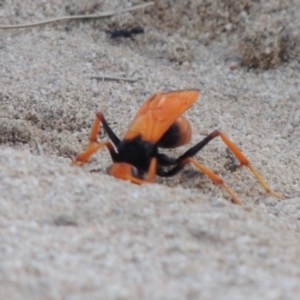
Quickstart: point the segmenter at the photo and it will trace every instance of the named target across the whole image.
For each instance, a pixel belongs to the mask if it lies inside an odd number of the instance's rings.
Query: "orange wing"
[[[189,109],[199,96],[200,92],[199,90],[181,90],[183,91],[162,92],[158,92],[150,96],[144,103],[138,111],[124,136],[124,140],[129,140],[141,135],[142,140],[155,143],[159,140],[168,129],[185,111]]]

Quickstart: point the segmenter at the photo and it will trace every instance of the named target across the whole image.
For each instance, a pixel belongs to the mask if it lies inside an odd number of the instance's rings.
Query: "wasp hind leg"
[[[231,140],[223,133],[221,131],[215,130],[205,138],[197,144],[188,150],[182,155],[177,159],[177,165],[169,171],[165,172],[162,168],[158,168],[158,175],[164,177],[169,177],[173,176],[179,172],[185,165],[189,163],[193,163],[197,168],[211,179],[215,184],[220,185],[229,193],[232,198],[234,203],[241,204],[241,202],[237,196],[233,192],[224,182],[221,178],[198,162],[192,157],[195,155],[205,146],[213,139],[220,136],[223,141],[237,158],[240,162],[240,166],[246,166],[253,174],[265,190],[265,191],[278,198],[282,198],[281,195],[271,190],[262,177],[256,170],[245,156]]]
[[[193,156],[199,151],[210,141],[215,138],[219,136],[222,140],[236,157],[239,161],[240,162],[240,166],[244,166],[248,168],[252,173],[267,193],[271,194],[277,198],[282,199],[281,195],[271,190],[267,184],[259,173],[253,166],[238,147],[222,132],[218,130],[215,130],[210,134],[203,140],[187,151],[179,158],[183,161],[189,157]]]
[[[218,130],[213,131],[208,137],[210,137],[210,139],[220,136],[223,141],[228,147],[240,162],[240,166],[244,166],[248,168],[256,178],[266,192],[276,197],[277,198],[282,199],[281,195],[271,190],[263,178],[241,151],[225,134]]]
[[[232,200],[233,203],[238,204],[242,204],[241,200],[238,197],[225,183],[221,178],[212,171],[207,168],[201,164],[195,159],[191,156],[188,156],[184,154],[185,155],[183,155],[177,159],[177,163],[175,167],[167,171],[165,171],[162,167],[162,165],[159,165],[157,171],[158,176],[165,177],[171,177],[175,175],[184,168],[184,166],[188,164],[188,163],[192,163],[202,172],[207,176],[217,185],[219,185],[226,190],[227,193],[231,196]],[[189,149],[188,151],[185,153],[189,153]],[[194,147],[190,149],[190,150],[194,148]]]
[[[229,186],[227,186],[225,182],[217,175],[215,173],[204,166],[195,159],[191,157],[186,157],[181,163],[182,168],[185,165],[189,163],[193,163],[197,168],[211,179],[215,184],[220,186],[231,196],[232,200],[233,203],[238,204],[242,204],[242,203],[238,196],[233,192]]]

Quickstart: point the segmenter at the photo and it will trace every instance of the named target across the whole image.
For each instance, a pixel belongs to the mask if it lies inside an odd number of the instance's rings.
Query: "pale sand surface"
[[[0,299],[245,299],[300,299],[300,199],[299,194],[300,140],[299,63],[296,57],[269,70],[250,70],[241,65],[237,46],[240,32],[222,33],[209,39],[203,28],[197,39],[191,20],[185,20],[188,34],[150,21],[154,13],[150,9],[146,15],[142,11],[94,21],[75,21],[22,30],[0,31]],[[111,161],[107,150],[99,151],[84,168],[70,167],[70,158],[84,149],[96,111],[101,109],[117,134],[121,137],[139,106],[151,94],[159,90],[199,88],[202,95],[187,113],[193,128],[193,145],[215,129],[221,129],[240,147],[273,189],[283,195],[284,201],[267,195],[247,170],[230,171],[231,161],[222,142],[217,138],[197,155],[197,159],[220,175],[244,202],[243,207],[231,204],[228,195],[191,167],[176,177],[141,186],[118,180],[104,174]],[[77,1],[69,1],[69,8],[57,1],[25,1],[6,1],[0,7],[0,23],[21,23],[73,13],[83,13]],[[135,41],[124,39],[112,41],[102,29],[117,28],[128,24],[145,26],[145,34],[136,37]],[[261,12],[272,12],[272,17],[292,21],[299,8],[296,1],[286,1],[282,8],[276,1],[270,1],[271,8],[261,5]],[[99,73],[116,76],[141,78],[135,83],[92,80],[88,75]],[[131,2],[104,1],[97,8],[103,11],[125,6]],[[185,150],[187,146],[166,153],[176,157]],[[44,153],[37,151],[35,140],[39,143]],[[100,140],[107,136],[101,130]],[[97,1],[87,1],[90,6]]]

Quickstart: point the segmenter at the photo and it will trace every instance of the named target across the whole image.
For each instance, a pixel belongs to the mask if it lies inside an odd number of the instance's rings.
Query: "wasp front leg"
[[[102,114],[103,113],[97,113],[96,118],[92,127],[91,130],[89,141],[89,143],[86,150],[78,155],[77,157],[72,160],[72,165],[81,165],[87,162],[91,155],[98,151],[100,149],[105,146],[107,147],[113,160],[115,159],[116,153],[114,148],[111,142],[108,141],[100,142],[97,141],[97,137],[100,126],[100,122],[105,123],[104,126],[106,130],[108,127],[109,135],[113,133],[116,143],[118,139],[114,134],[106,122]]]

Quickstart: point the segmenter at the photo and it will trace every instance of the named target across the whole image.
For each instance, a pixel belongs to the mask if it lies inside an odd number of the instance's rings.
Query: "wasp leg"
[[[151,183],[155,181],[156,175],[157,164],[157,160],[156,158],[152,158],[150,164],[147,174],[146,178],[145,179],[141,179],[133,176],[130,174],[129,173],[125,179],[129,180],[134,183],[136,184]]]
[[[106,142],[99,142],[101,143],[96,142],[90,143],[85,151],[81,153],[75,158],[72,161],[72,165],[81,165],[87,162],[90,156],[96,152],[100,149],[105,146],[107,147],[113,160],[116,154],[115,149],[114,151],[113,145],[108,141],[104,141]]]
[[[231,197],[232,197],[233,203],[238,204],[242,204],[241,200],[237,197],[235,193],[230,189],[220,177],[210,170],[198,162],[198,161],[191,157],[189,157],[184,160],[183,160],[181,164],[184,165],[185,165],[188,163],[192,163],[202,172],[206,175],[217,185],[219,185],[224,188]]]
[[[246,166],[253,174],[268,194],[269,193],[277,198],[281,198],[283,197],[279,194],[271,190],[260,174],[258,172],[252,165],[250,162],[241,151],[225,134],[218,130],[215,130],[210,134],[203,140],[191,148],[182,155],[178,160],[179,161],[183,160],[186,158],[194,156],[197,152],[201,150],[208,142],[217,137],[220,136],[223,141],[237,158],[240,162],[240,166]]]
[[[106,121],[102,113],[101,112],[97,112],[96,115],[96,119],[92,128],[90,140],[92,140],[92,137],[95,141],[97,139],[98,129],[99,131],[100,122],[102,123],[105,130],[111,140],[116,147],[119,145],[120,141],[120,140],[115,134],[110,127]]]
[[[157,157],[158,165],[165,166],[172,166],[177,165],[177,159],[172,158],[168,156],[167,155],[162,153],[158,153],[156,156]]]
[[[116,153],[112,145],[109,141],[99,143],[97,140],[98,130],[99,132],[100,123],[102,123],[105,130],[113,142],[116,146],[118,145],[120,141],[118,138],[111,129],[107,123],[102,113],[100,112],[96,113],[96,118],[92,126],[90,135],[89,142],[87,149],[83,152],[79,154],[76,158],[72,160],[72,165],[76,164],[80,165],[88,161],[89,157],[105,145],[108,149],[113,160],[114,161],[116,154]]]
[[[168,171],[164,171],[160,165],[157,170],[157,174],[162,177],[170,177],[176,175],[179,171],[183,169],[185,165],[189,163],[193,163],[198,169],[206,175],[217,185],[219,185],[224,188],[231,197],[234,204],[242,204],[241,200],[235,194],[225,183],[220,177],[193,158],[185,155],[183,158],[183,156],[179,157],[177,161],[177,165],[172,169]]]
[[[216,136],[220,136],[223,141],[235,155],[240,162],[241,166],[246,166],[253,174],[265,190],[268,193],[278,198],[282,198],[283,197],[279,194],[271,190],[267,184],[262,177],[245,156],[233,142],[223,133],[219,131],[215,131]]]
[[[157,159],[156,158],[152,158],[150,164],[148,171],[147,176],[145,180],[147,181],[145,182],[154,182],[156,177],[157,161]]]

